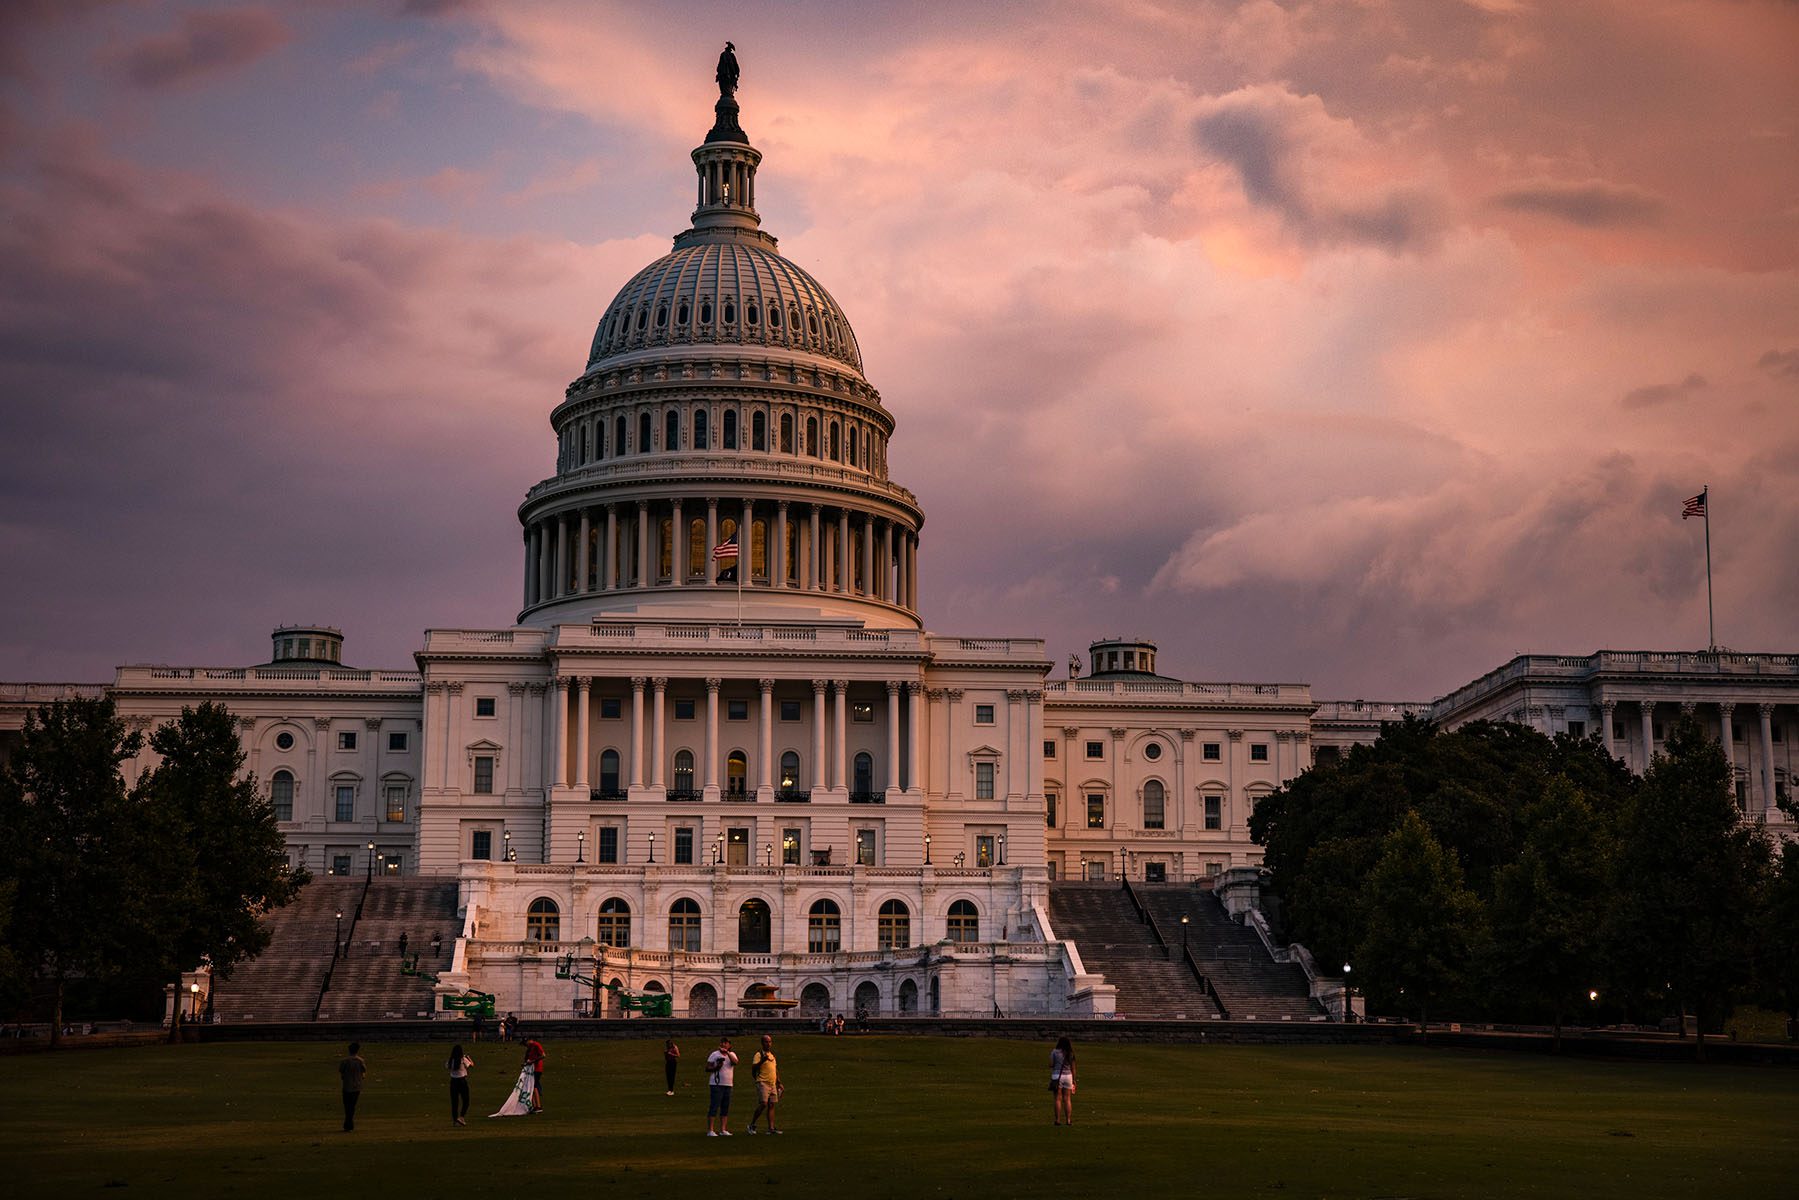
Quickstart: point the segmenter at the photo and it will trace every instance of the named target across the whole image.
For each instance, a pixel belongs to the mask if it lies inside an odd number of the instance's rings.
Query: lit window
[[[676,753],[674,761],[674,773],[673,789],[678,792],[692,792],[694,788],[694,754],[690,751],[684,749]]]
[[[982,868],[994,866],[996,838],[992,835],[978,835],[975,840],[975,866]]]
[[[995,706],[991,704],[976,704],[974,708],[974,720],[976,725],[993,725],[995,718]]]
[[[782,831],[782,861],[784,865],[798,866],[801,862],[801,840],[802,830],[798,828],[787,828]]]
[[[864,828],[855,831],[856,851],[856,860],[859,865],[866,866],[876,866],[876,830]]]
[[[545,898],[533,901],[529,907],[527,917],[527,939],[541,942],[559,940],[559,908],[553,900]]]
[[[477,756],[474,760],[474,771],[473,790],[474,794],[493,794],[493,777],[494,759],[490,756]]]
[[[385,790],[386,803],[385,820],[392,823],[404,822],[405,818],[405,803],[408,789],[403,785],[389,785]]]
[[[872,723],[874,719],[874,706],[870,703],[859,702],[849,705],[853,723]]]
[[[1087,797],[1087,827],[1091,829],[1103,829],[1105,825],[1105,798],[1103,793],[1089,793]]]

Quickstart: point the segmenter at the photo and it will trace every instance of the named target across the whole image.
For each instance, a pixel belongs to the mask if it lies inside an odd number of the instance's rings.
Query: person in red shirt
[[[542,1093],[544,1064],[546,1060],[545,1052],[541,1044],[535,1037],[526,1040],[524,1063],[531,1068],[533,1074],[532,1103],[532,1113],[539,1113],[543,1111]]]

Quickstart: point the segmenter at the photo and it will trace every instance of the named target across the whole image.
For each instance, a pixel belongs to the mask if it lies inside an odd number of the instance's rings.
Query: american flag
[[[738,558],[738,549],[734,534],[725,541],[715,546],[712,556],[715,561]]]
[[[1683,520],[1695,516],[1704,519],[1708,519],[1707,508],[1708,489],[1686,500],[1681,514]]]

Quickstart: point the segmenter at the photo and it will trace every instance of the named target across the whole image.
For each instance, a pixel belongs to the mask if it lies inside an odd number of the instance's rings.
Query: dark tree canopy
[[[1361,965],[1357,979],[1372,1003],[1387,1010],[1414,1013],[1425,1022],[1433,1005],[1466,994],[1475,976],[1476,959],[1483,940],[1481,903],[1465,885],[1459,864],[1417,813],[1407,812],[1380,844],[1380,856],[1368,879],[1366,931],[1354,957]]]

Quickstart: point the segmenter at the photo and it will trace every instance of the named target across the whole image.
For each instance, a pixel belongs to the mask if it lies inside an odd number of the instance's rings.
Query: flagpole
[[[1713,604],[1712,569],[1709,518],[1709,484],[1702,488],[1702,497],[1704,501],[1704,513],[1706,544],[1707,585],[1708,593],[1708,633],[1710,648],[1714,652],[1717,648],[1715,632],[1715,617]]]

